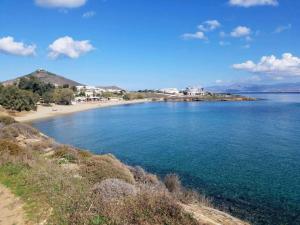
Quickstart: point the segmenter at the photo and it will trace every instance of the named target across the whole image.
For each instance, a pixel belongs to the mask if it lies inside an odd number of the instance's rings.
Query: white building
[[[192,87],[187,87],[184,92],[185,95],[192,96],[201,95],[201,96],[205,95],[205,93],[204,88]]]
[[[179,94],[179,90],[176,88],[163,88],[165,89],[160,89],[159,92],[166,94],[171,94],[176,95],[174,94]]]
[[[105,92],[116,93],[121,93],[126,91],[118,87],[114,86],[103,87],[89,86],[76,86],[78,92],[83,92],[87,95],[85,96],[94,96],[98,94],[101,94]]]

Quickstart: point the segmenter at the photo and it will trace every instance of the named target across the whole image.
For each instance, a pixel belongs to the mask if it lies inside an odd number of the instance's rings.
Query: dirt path
[[[187,205],[182,204],[182,206],[186,212],[191,213],[195,219],[196,219],[200,222],[209,225],[251,225],[248,223],[240,220],[225,213],[215,209],[209,207],[194,205],[193,204]]]
[[[19,198],[18,198],[13,194],[7,188],[0,184],[0,225],[25,225],[25,215],[23,209],[23,204]]]

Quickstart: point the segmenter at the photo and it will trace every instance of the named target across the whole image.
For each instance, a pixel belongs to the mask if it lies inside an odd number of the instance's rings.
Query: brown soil
[[[23,210],[23,204],[21,200],[11,193],[8,189],[1,185],[0,186],[0,225],[25,225],[25,214]]]

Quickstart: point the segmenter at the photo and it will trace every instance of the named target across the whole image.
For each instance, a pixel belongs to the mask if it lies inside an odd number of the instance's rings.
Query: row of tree
[[[0,86],[0,105],[6,109],[18,111],[25,111],[36,110],[38,101],[44,104],[49,104],[53,103],[66,105],[70,105],[74,97],[74,88],[70,88],[69,86],[57,87],[49,83],[45,83],[34,77],[25,77],[20,79],[18,83],[8,86]]]

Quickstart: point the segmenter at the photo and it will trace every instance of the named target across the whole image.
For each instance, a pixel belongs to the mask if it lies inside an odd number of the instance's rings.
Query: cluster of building
[[[207,94],[208,92],[205,91],[204,88],[194,87],[187,87],[187,88],[180,90],[176,88],[168,88],[160,89],[159,92],[161,93],[173,95],[178,95],[195,96],[203,96]]]
[[[117,95],[120,95],[127,92],[125,90],[115,86],[100,87],[98,86],[76,86],[77,92],[75,99],[75,102],[85,102],[98,101],[111,100],[118,99],[120,98],[112,97],[106,97],[105,98],[104,93],[109,93]]]

